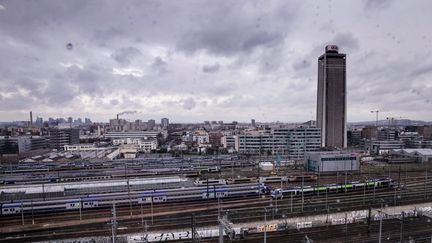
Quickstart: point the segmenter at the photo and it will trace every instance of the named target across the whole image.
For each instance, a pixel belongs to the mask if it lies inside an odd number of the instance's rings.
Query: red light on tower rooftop
[[[339,53],[338,52],[338,46],[334,45],[327,45],[325,48],[326,53],[331,52]]]

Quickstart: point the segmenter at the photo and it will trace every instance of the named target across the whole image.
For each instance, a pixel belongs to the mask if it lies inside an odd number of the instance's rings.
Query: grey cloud
[[[255,33],[247,38],[243,43],[242,45],[242,49],[247,52],[251,51],[252,50],[256,47],[262,46],[267,47],[274,46],[278,44],[283,41],[283,36],[277,33],[269,33],[265,31],[260,31],[259,33]]]
[[[357,38],[350,32],[342,32],[344,33],[339,33],[335,36],[330,44],[335,44],[341,47],[346,50],[347,49],[350,51],[354,51],[359,49],[359,42]]]
[[[298,61],[293,64],[293,68],[298,71],[299,70],[301,70],[307,68],[311,66],[311,62],[304,59],[305,60],[300,60]]]
[[[118,105],[120,102],[116,99],[112,99],[111,101],[110,99],[110,104],[114,106]]]
[[[119,63],[123,65],[129,65],[134,58],[142,54],[140,50],[134,47],[129,47],[125,48],[122,48],[115,51],[111,56],[111,57]]]
[[[414,77],[421,76],[425,74],[431,73],[432,71],[432,64],[428,64],[430,65],[425,65],[421,67],[414,69],[410,74],[410,76]]]
[[[193,110],[191,109],[195,108],[196,104],[195,100],[192,98],[188,98],[186,99],[185,99],[181,101],[183,109],[189,110]]]
[[[202,71],[206,73],[214,73],[218,71],[219,71],[220,67],[221,66],[217,63],[213,64],[215,65],[205,65],[202,67]]]
[[[250,33],[245,30],[235,29],[214,29],[212,30],[204,30],[201,32],[193,33],[189,33],[182,37],[177,44],[178,49],[193,53],[199,50],[205,50],[211,53],[218,55],[232,56],[236,53],[243,52],[249,52],[258,47],[267,47],[271,45],[274,45],[283,40],[282,36],[280,34],[261,31],[258,33]]]
[[[29,104],[39,109],[40,113],[63,110],[79,113],[84,102],[87,109],[94,109],[95,120],[106,121],[105,115],[114,105],[117,111],[135,109],[149,112],[141,100],[149,99],[162,106],[148,117],[175,107],[172,117],[187,117],[188,121],[201,120],[213,116],[231,120],[257,115],[256,105],[262,105],[269,120],[307,120],[300,114],[309,107],[315,110],[316,63],[326,44],[337,44],[348,57],[349,119],[357,119],[357,112],[351,107],[378,106],[391,101],[391,106],[400,107],[401,113],[408,107],[420,117],[430,118],[430,113],[422,113],[419,107],[427,105],[431,90],[426,88],[431,78],[430,38],[427,27],[404,19],[415,19],[422,23],[432,22],[429,12],[430,1],[358,1],[343,3],[320,4],[320,10],[305,1],[247,1],[243,0],[205,1],[185,0],[180,3],[176,1],[87,1],[45,0],[33,1],[13,0],[0,3],[6,8],[0,13],[0,54],[0,88],[1,106],[10,111],[2,113],[2,119],[17,119],[18,110],[23,109]],[[128,72],[128,65],[140,75],[119,75],[114,68]],[[240,101],[232,98],[222,106],[227,97],[242,97]],[[74,49],[66,50],[67,43],[73,43]],[[409,8],[413,10],[401,13],[396,10]],[[314,20],[328,26],[322,29],[320,24],[313,24]],[[22,99],[21,93],[29,93],[28,99]],[[200,113],[198,107],[205,107],[206,113]],[[206,75],[213,72],[218,75]]]
[[[56,75],[53,79],[52,78],[47,86],[47,89],[43,91],[42,95],[43,95],[41,98],[45,100],[48,105],[56,107],[60,105],[68,104],[69,102],[73,100],[78,93],[76,89],[68,82],[65,82],[64,77],[59,75]]]
[[[1,99],[0,106],[0,111],[5,111],[24,110],[28,110],[32,107],[34,107],[34,103],[33,105],[34,100],[32,98],[18,94],[14,96],[10,97],[3,97],[0,93],[0,101]]]
[[[395,1],[393,0],[364,0],[364,6],[365,10],[369,11],[372,10],[382,10],[387,8]]]
[[[167,61],[166,63],[161,57],[156,57],[151,65],[151,68],[157,72],[157,73],[161,75],[167,73],[168,71],[167,67],[168,67]]]

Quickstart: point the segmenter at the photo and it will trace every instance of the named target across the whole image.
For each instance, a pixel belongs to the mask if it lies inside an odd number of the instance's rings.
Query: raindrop
[[[378,24],[377,23],[376,28],[379,28],[381,26]]]
[[[395,40],[395,36],[392,36],[392,39]]]
[[[71,50],[73,49],[73,47],[72,43],[68,43],[66,46],[66,49]]]
[[[425,101],[428,103],[430,103],[430,100],[428,99]]]

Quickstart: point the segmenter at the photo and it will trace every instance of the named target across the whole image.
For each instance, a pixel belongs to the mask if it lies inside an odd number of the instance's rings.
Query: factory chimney
[[[33,122],[32,111],[30,111],[30,128],[34,127],[33,126]]]
[[[117,120],[119,120],[119,114],[117,114]]]

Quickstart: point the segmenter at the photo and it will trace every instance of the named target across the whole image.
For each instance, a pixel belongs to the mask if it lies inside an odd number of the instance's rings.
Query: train
[[[271,197],[274,199],[282,199],[286,196],[292,196],[307,195],[319,193],[335,193],[339,191],[350,191],[370,189],[377,188],[389,188],[394,187],[394,180],[387,178],[383,179],[378,179],[363,181],[356,181],[344,184],[330,184],[315,186],[308,186],[298,187],[283,189],[279,188],[271,190]]]
[[[73,198],[66,198],[49,200],[27,201],[19,201],[1,204],[1,215],[9,215],[26,213],[30,212],[35,213],[43,212],[62,211],[96,208],[111,207],[114,202],[117,205],[142,204],[163,203],[167,202],[190,201],[211,199],[224,198],[229,198],[253,196],[257,196],[268,193],[267,187],[263,184],[259,183],[248,183],[250,184],[228,185],[216,185],[195,187],[168,189],[160,189],[145,191],[121,192],[114,193],[94,194]]]

